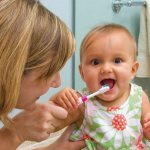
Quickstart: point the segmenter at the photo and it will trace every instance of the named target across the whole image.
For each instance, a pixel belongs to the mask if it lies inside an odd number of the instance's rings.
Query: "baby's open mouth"
[[[106,84],[109,85],[110,89],[112,89],[113,88],[115,84],[115,80],[113,79],[105,79],[100,82],[100,83],[102,86]]]

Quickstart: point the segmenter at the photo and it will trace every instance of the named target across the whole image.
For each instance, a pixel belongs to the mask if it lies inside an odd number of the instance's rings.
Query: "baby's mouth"
[[[113,79],[105,79],[100,82],[100,83],[102,86],[107,84],[107,86],[108,84],[111,90],[114,86],[116,81]]]

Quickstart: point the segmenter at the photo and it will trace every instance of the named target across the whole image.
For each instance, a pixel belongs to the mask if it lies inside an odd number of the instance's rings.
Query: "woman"
[[[50,133],[55,131],[63,119],[67,118],[67,112],[63,109],[54,105],[50,102],[43,104],[36,103],[37,99],[46,92],[47,92],[50,87],[58,87],[61,83],[59,72],[67,61],[72,55],[75,49],[74,38],[72,34],[61,20],[43,6],[36,0],[1,0],[0,3],[0,118],[4,125],[4,126],[0,131],[0,141],[1,149],[16,149],[23,141],[28,140],[40,141],[48,138]],[[66,142],[69,149],[80,149],[84,146],[84,142],[76,143],[70,143],[67,138],[69,130],[61,136],[66,136],[65,138],[61,138],[57,141],[48,147],[48,149],[53,149],[60,147],[65,150]],[[19,108],[25,110],[12,119],[8,118],[8,113],[14,108]]]

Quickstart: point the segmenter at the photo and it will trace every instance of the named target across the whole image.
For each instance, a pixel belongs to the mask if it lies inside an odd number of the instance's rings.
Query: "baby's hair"
[[[109,24],[100,25],[94,28],[89,32],[87,34],[84,38],[81,44],[80,49],[80,61],[82,61],[82,58],[84,50],[86,50],[91,43],[91,40],[90,40],[94,35],[103,33],[108,34],[113,32],[120,31],[125,32],[127,34],[131,41],[134,52],[134,58],[136,61],[136,51],[137,47],[136,46],[136,42],[133,36],[129,31],[128,29],[123,26],[118,24],[111,23]]]
[[[65,24],[56,16],[42,5],[36,0],[1,0],[0,3],[0,117],[4,124],[7,124],[8,117],[7,116],[10,111],[16,106],[20,91],[22,76],[35,69],[40,70],[39,80],[41,78],[46,79],[50,77],[61,69],[74,52],[75,48],[75,41],[73,35]]]

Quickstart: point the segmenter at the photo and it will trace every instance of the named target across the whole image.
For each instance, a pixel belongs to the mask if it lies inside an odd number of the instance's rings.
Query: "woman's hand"
[[[62,108],[57,106],[50,102],[46,102],[48,103],[42,104],[38,103],[33,105],[29,107],[25,110],[20,113],[13,118],[13,122],[11,123],[10,128],[3,127],[0,131],[0,141],[1,149],[15,149],[23,142],[27,140],[32,141],[41,141],[46,139],[49,137],[50,133],[54,132],[57,128],[59,126],[62,124],[64,118],[65,119],[66,118],[68,114],[66,110]]]
[[[37,149],[40,150],[80,150],[85,147],[85,142],[83,141],[78,141],[74,142],[69,140],[70,134],[71,134],[73,130],[73,126],[69,126],[61,136],[53,143],[47,147],[42,149]]]
[[[46,139],[49,137],[50,133],[54,132],[57,127],[58,125],[59,127],[60,121],[58,121],[64,119],[67,117],[67,113],[63,108],[56,106],[49,102],[48,103],[40,104],[34,104],[13,118],[14,124],[16,131],[15,131],[20,139],[21,139],[21,141],[29,140],[32,141],[41,141]]]
[[[67,112],[66,110],[62,108],[57,106],[50,102],[48,102],[44,104],[34,104],[14,117],[13,120],[13,121],[10,126],[10,128],[2,127],[4,128],[0,129],[0,140],[1,150],[11,149],[15,149],[23,142],[27,140],[32,141],[41,141],[46,139],[49,137],[50,133],[54,132],[57,128],[57,127],[61,125],[63,121],[67,116]]]

